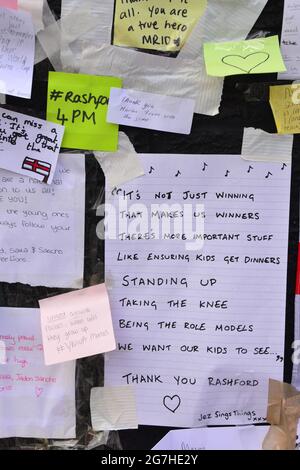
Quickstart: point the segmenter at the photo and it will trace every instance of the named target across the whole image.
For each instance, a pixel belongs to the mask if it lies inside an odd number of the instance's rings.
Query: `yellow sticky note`
[[[292,85],[288,85],[270,86],[270,103],[276,124],[278,133],[283,134],[291,134],[300,133],[300,84],[296,84]]]
[[[97,76],[56,72],[49,72],[47,108],[47,120],[53,122],[61,124],[65,126],[65,130],[62,147],[89,150],[112,151],[116,151],[118,144],[118,125],[105,122],[106,120],[110,91],[111,87],[121,88],[122,82],[120,78],[103,76]]]
[[[282,72],[286,70],[282,57],[279,44],[278,36],[271,36],[271,37],[240,41],[216,43],[204,43],[204,56],[207,73],[208,75],[222,77],[233,75],[248,74],[273,73]]]
[[[203,14],[207,5],[207,0],[142,0],[134,2],[131,0],[116,0],[115,5],[114,37],[113,44],[119,46],[166,51],[176,51],[180,50],[199,19]]]

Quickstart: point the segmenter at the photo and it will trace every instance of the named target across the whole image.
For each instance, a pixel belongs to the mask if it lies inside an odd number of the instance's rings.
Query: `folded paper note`
[[[263,423],[266,417],[268,381],[270,376],[280,380],[283,373],[284,339],[285,323],[286,277],[290,191],[290,165],[270,162],[248,162],[236,155],[178,155],[140,154],[146,175],[121,185],[121,189],[107,191],[105,200],[116,217],[107,219],[105,248],[106,273],[117,344],[117,350],[105,355],[105,386],[133,385],[136,393],[139,425],[196,427],[210,425],[227,425]]]
[[[205,10],[208,0],[174,0],[147,0],[147,2],[129,2],[122,0],[116,0],[115,9],[114,36],[113,44],[119,46],[168,51],[175,51],[180,50]]]
[[[295,84],[291,85],[286,85],[270,86],[270,103],[276,124],[278,133],[283,134],[293,134],[300,133],[300,123],[299,119],[300,111],[300,84]]]
[[[111,88],[107,118],[108,122],[130,126],[157,130],[185,134],[189,134],[191,129],[195,104],[195,100],[174,97],[126,89],[116,88]]]
[[[74,438],[76,434],[75,393],[75,361],[48,367],[44,365],[39,309],[1,307],[0,312],[1,321],[0,330],[0,336],[6,347],[6,359],[4,364],[0,364],[0,390],[1,394],[0,407],[0,438],[16,437],[41,438],[52,438],[63,439]]]
[[[1,53],[0,86],[0,93],[11,95],[24,98],[30,98],[32,85],[34,58],[35,39],[33,23],[31,15],[24,11],[14,11],[9,9],[0,8],[0,37],[2,46]]]
[[[111,317],[110,307],[106,288],[104,283],[84,289],[45,299],[39,301],[41,312],[41,320],[45,360],[46,365],[68,361],[109,351],[115,349],[115,341]]]
[[[0,168],[31,177],[49,184],[51,184],[54,176],[64,130],[63,126],[49,122],[33,117],[0,108]]]
[[[20,282],[34,286],[40,286],[68,288],[82,288],[83,281],[85,193],[85,161],[83,155],[60,154],[54,178],[51,186],[46,185],[35,179],[22,176],[0,169],[1,188],[0,203],[0,281],[12,283]]]
[[[118,125],[107,123],[106,118],[111,87],[121,87],[122,83],[120,78],[77,74],[71,74],[59,72],[49,72],[48,88],[47,119],[65,126],[65,132],[62,147],[90,150],[111,151],[116,151],[118,142]]]
[[[204,55],[207,73],[208,75],[222,77],[232,75],[270,73],[281,72],[286,70],[281,54],[279,45],[278,36],[249,40],[232,42],[208,43],[204,43]]]

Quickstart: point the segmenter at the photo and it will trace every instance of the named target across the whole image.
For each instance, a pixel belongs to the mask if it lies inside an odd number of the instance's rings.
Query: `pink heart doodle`
[[[39,387],[35,387],[35,394],[37,398],[39,398],[43,392],[43,388]]]

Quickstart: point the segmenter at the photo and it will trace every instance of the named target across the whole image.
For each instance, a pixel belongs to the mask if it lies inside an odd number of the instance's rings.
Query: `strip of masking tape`
[[[223,84],[223,79],[207,76],[205,69],[200,61],[182,60],[153,55],[115,46],[104,45],[98,49],[94,46],[87,47],[83,50],[80,69],[80,73],[108,75],[109,76],[118,76],[122,78],[124,88],[131,88],[137,90],[174,96],[193,99],[196,101],[195,113],[213,115],[217,114],[222,94]]]
[[[93,44],[99,48],[102,44],[110,44],[111,40],[111,34],[114,12],[114,0],[100,0],[102,1],[88,0],[62,0],[61,7],[62,37],[62,62],[66,67],[70,68],[67,46],[72,42],[72,49],[75,59],[75,63],[80,63],[82,52],[86,46]],[[73,32],[67,26],[68,22],[73,23],[74,27]]]
[[[213,42],[232,41],[245,39],[265,6],[268,0],[238,0],[240,1],[232,0],[221,1],[219,0],[209,0],[206,10],[193,30],[188,40],[183,47],[179,54],[179,57],[193,59],[203,55],[202,48],[204,42]]]
[[[290,164],[292,159],[293,135],[270,134],[259,129],[249,128],[245,128],[244,132],[241,156],[244,160],[253,161],[276,162]]]
[[[142,166],[141,161],[132,144],[126,134],[119,132],[119,143],[117,152],[94,152],[95,157],[100,165],[105,175],[109,187],[113,188],[133,179],[144,175],[144,170]]]
[[[127,429],[138,429],[138,423],[134,390],[132,386],[119,386],[117,387],[95,387],[91,389],[90,404],[91,417],[92,427],[94,431],[118,430]]]
[[[27,12],[31,13],[35,30],[36,33],[44,28],[43,17],[43,11],[44,3],[46,4],[47,2],[43,0],[18,0],[18,9],[26,10]]]

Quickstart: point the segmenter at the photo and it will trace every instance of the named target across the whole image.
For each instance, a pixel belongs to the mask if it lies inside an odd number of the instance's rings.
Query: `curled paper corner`
[[[116,386],[94,387],[91,389],[90,402],[90,406],[92,427],[94,431],[103,431],[129,429],[138,429],[138,424],[136,402],[133,386],[127,385],[122,386]]]
[[[0,341],[0,364],[6,364],[7,361],[6,356],[6,346],[4,341]]]
[[[293,139],[293,135],[287,134],[271,134],[260,129],[250,128],[245,128],[244,131],[241,156],[244,160],[251,161],[274,162],[290,164],[292,159]]]
[[[101,152],[95,151],[94,154],[104,173],[108,186],[112,188],[145,174],[140,159],[133,146],[126,134],[122,132],[119,132],[119,139],[118,150],[115,152]]]
[[[297,430],[298,423],[300,416],[300,393],[296,388],[289,384],[271,379],[269,381],[268,407],[267,412],[267,422],[271,424],[271,425],[262,445],[263,450],[295,450],[296,446]]]

